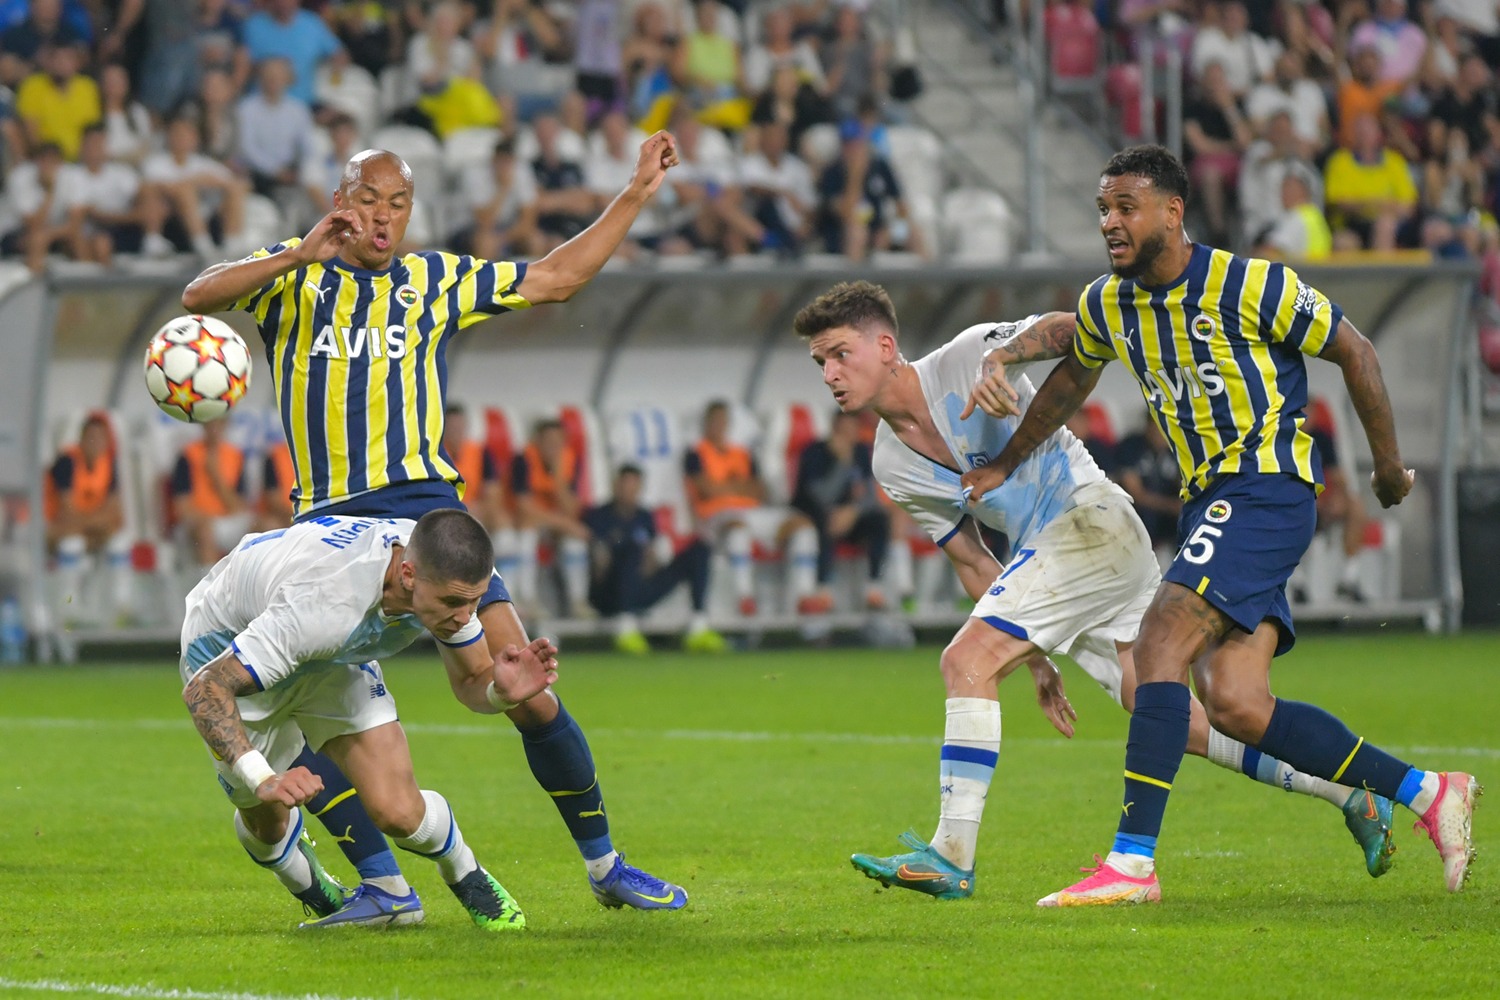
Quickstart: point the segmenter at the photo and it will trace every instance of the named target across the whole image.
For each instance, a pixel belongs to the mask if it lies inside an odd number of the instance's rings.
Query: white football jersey
[[[263,692],[288,678],[337,665],[363,664],[406,648],[424,632],[416,615],[385,616],[379,607],[393,544],[406,545],[415,521],[325,516],[273,531],[248,535],[196,585],[187,598],[188,623],[194,635],[183,635],[185,661],[191,661],[195,642],[221,646],[230,636],[238,659],[246,666]],[[477,627],[476,616],[465,629]]]
[[[997,420],[976,409],[967,420],[960,420],[987,350],[1004,344],[1037,321],[1037,315],[1017,323],[989,323],[970,326],[948,343],[913,363],[934,423],[950,450],[939,464],[907,447],[884,421],[877,429],[873,455],[874,476],[892,500],[908,511],[939,545],[947,542],[968,515],[1007,535],[1014,549],[1022,547],[1029,536],[1075,505],[1075,493],[1085,485],[1109,482],[1080,441],[1064,427],[1045,440],[999,488],[990,492],[977,507],[964,504],[960,475],[984,464],[1003,449],[1020,423],[1020,416]],[[1025,371],[1030,365],[1008,365],[1005,375],[1018,394],[1023,413],[1036,392]]]

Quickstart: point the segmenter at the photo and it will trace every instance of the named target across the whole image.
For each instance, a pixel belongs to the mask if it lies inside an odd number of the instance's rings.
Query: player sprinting
[[[864,281],[837,286],[804,309],[794,320],[838,405],[845,413],[873,409],[881,418],[874,445],[874,471],[880,486],[942,546],[976,607],[940,659],[947,693],[945,731],[940,764],[940,822],[930,844],[909,833],[902,838],[912,851],[892,856],[853,855],[853,866],[883,883],[947,898],[965,898],[974,892],[976,842],[1002,735],[997,683],[1024,662],[1032,669],[1041,706],[1056,728],[1071,738],[1074,715],[1054,666],[1038,652],[1065,651],[1127,711],[1136,702],[1131,645],[1160,577],[1150,540],[1127,494],[1104,476],[1077,438],[1063,427],[1051,435],[1004,486],[973,507],[965,506],[960,471],[978,466],[1001,449],[1020,421],[1015,416],[997,419],[976,411],[971,396],[984,354],[1071,327],[1073,317],[1059,312],[1017,323],[976,324],[914,364],[901,357],[894,307],[883,289]],[[1302,774],[1210,728],[1203,708],[1193,701],[1192,752],[1267,784],[1320,797],[1340,807],[1374,877],[1389,867],[1389,801]],[[979,537],[980,522],[1012,538],[1013,557],[1003,568]],[[1028,379],[1014,367],[1009,372],[1022,410],[1035,393]]]
[[[1447,889],[1461,890],[1472,858],[1471,819],[1478,784],[1470,774],[1422,771],[1371,745],[1321,708],[1272,696],[1268,682],[1272,658],[1291,648],[1295,634],[1284,587],[1315,532],[1315,496],[1322,480],[1316,452],[1305,429],[1306,375],[1303,354],[1321,357],[1339,366],[1375,459],[1372,486],[1384,508],[1401,502],[1415,479],[1401,461],[1391,410],[1375,350],[1334,304],[1282,264],[1244,258],[1190,241],[1182,225],[1189,181],[1181,164],[1162,146],[1139,146],[1117,153],[1102,170],[1097,205],[1113,273],[1095,280],[1081,296],[1074,329],[1059,328],[1027,345],[1012,360],[1062,357],[1005,447],[988,465],[963,476],[976,504],[1008,480],[1081,404],[1096,384],[1104,364],[1118,357],[1130,366],[1154,418],[1176,453],[1184,484],[1179,551],[1143,619],[1136,645],[1137,692],[1126,752],[1124,806],[1113,848],[1086,879],[1039,900],[1044,907],[1156,901],[1161,895],[1153,859],[1165,807],[1189,735],[1190,667],[1212,724],[1237,740],[1308,773],[1364,788],[1410,808],[1442,857]],[[978,403],[999,416],[1016,412],[1000,378],[975,387]]]
[[[323,868],[305,837],[300,808],[322,789],[320,778],[294,763],[306,742],[339,763],[380,829],[402,849],[433,859],[443,879],[478,926],[493,931],[524,928],[524,915],[506,891],[476,860],[441,793],[419,789],[394,700],[377,661],[406,647],[427,629],[436,639],[456,699],[475,712],[492,714],[540,693],[556,678],[555,649],[546,638],[491,656],[475,610],[493,574],[493,550],[485,528],[463,511],[437,510],[418,521],[320,517],[283,529],[247,536],[188,594],[182,636],[183,697],[234,806],[236,835],[246,851],[321,918],[301,926],[322,927],[370,922],[401,924],[421,921],[423,905],[399,873],[363,881],[349,898]]]
[[[294,504],[297,521],[324,515],[414,518],[432,509],[460,507],[461,477],[442,445],[447,346],[459,330],[503,312],[570,298],[600,270],[677,159],[674,138],[659,132],[644,141],[631,182],[587,230],[534,263],[493,262],[431,250],[396,256],[410,220],[414,192],[410,169],[395,153],[367,149],[349,159],[334,197],[335,208],[302,239],[292,238],[242,260],[210,266],[185,289],[181,302],[194,313],[244,308],[255,316],[264,343],[296,476]],[[552,798],[585,861],[592,892],[603,905],[675,910],[686,904],[686,891],[626,864],[614,848],[589,746],[578,724],[550,691],[509,710],[535,778]],[[340,843],[365,879],[399,873],[393,857],[334,767],[310,754],[301,761],[322,776],[326,793],[311,805],[329,829],[354,839]],[[480,602],[479,614],[491,655],[528,639],[497,574]]]

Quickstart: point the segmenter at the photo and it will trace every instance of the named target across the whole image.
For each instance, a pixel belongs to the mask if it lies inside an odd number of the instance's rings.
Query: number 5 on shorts
[[[1223,536],[1223,531],[1211,525],[1201,523],[1183,545],[1180,554],[1191,563],[1203,565],[1211,560],[1215,549],[1213,540]]]

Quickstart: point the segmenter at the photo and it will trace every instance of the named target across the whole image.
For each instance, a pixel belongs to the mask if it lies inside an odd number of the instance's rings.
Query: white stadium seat
[[[1008,204],[998,192],[977,188],[956,188],[942,197],[942,226],[946,246],[953,260],[966,263],[992,264],[1007,262],[1013,253],[1012,216]]]
[[[336,70],[326,62],[317,72],[315,90],[317,101],[348,115],[355,120],[361,134],[369,134],[381,121],[381,97],[380,86],[369,71],[357,65],[348,65]]]
[[[946,173],[941,142],[933,132],[920,126],[892,125],[886,130],[890,147],[890,163],[907,195],[926,195],[933,198],[940,196],[947,186]]]
[[[430,197],[439,196],[446,190],[443,151],[435,137],[424,129],[406,125],[388,125],[377,130],[371,138],[371,147],[391,151],[402,157],[411,169],[417,195]]]

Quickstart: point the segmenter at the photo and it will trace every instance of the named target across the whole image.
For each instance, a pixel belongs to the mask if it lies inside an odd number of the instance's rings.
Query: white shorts
[[[783,506],[763,506],[722,511],[710,517],[700,525],[700,531],[705,538],[716,541],[721,539],[728,527],[738,524],[743,524],[753,540],[767,547],[774,547],[783,524],[798,513],[791,508]]]
[[[301,752],[304,742],[317,751],[333,737],[358,733],[398,720],[397,710],[377,661],[359,665],[324,663],[301,666],[295,675],[266,691],[236,699],[251,746],[262,753],[275,771],[283,772]],[[197,635],[185,644],[179,670],[184,682],[232,643],[235,636],[223,631]],[[249,808],[261,804],[254,791],[238,785],[229,765],[214,757],[219,782],[236,808]],[[184,635],[191,635],[185,624]]]
[[[1045,526],[1019,550],[977,604],[971,615],[1007,633],[1030,641],[1043,651],[1067,653],[1119,703],[1122,670],[1114,644],[1134,642],[1143,616],[1162,580],[1147,532],[1128,497],[1111,484],[1102,483],[1080,489],[1077,506]]]

